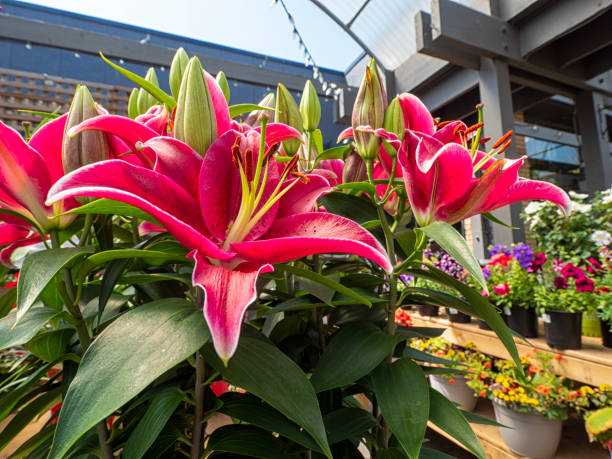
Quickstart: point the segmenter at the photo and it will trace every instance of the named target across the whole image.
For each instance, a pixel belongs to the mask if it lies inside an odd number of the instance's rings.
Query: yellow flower
[[[599,386],[600,391],[604,392],[611,391],[612,389],[612,388],[609,384],[603,383],[602,382]]]

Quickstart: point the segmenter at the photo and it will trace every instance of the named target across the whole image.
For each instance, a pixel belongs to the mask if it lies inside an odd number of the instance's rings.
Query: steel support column
[[[581,185],[584,190],[591,193],[609,186],[612,182],[612,159],[610,153],[610,149],[607,137],[606,118],[603,112],[604,104],[603,96],[595,92],[585,91],[579,93],[576,98],[576,107],[579,127],[582,143],[582,159],[584,163],[585,180]]]
[[[481,67],[479,73],[479,88],[481,101],[484,105],[484,131],[485,135],[492,138],[492,143],[514,127],[514,119],[509,72],[507,63],[491,58],[481,57]],[[524,232],[520,218],[521,204],[504,207],[493,212],[498,219],[512,226],[522,228],[516,231],[497,224],[493,224],[493,241],[484,241],[485,244],[492,242],[506,245],[524,240]],[[516,148],[512,145],[505,151],[505,156],[512,158],[517,157]],[[473,220],[472,227],[478,227]]]

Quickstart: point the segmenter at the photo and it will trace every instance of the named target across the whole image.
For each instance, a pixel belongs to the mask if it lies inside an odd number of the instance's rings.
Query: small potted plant
[[[525,244],[518,244],[508,248],[499,244],[490,248],[491,261],[486,267],[487,282],[490,288],[490,300],[503,309],[509,327],[526,338],[538,337],[537,316],[532,300],[535,281],[535,272],[541,268],[546,255],[540,254],[536,257],[530,247]]]
[[[478,380],[486,368],[491,368],[492,363],[489,357],[475,349],[475,345],[467,343],[465,348],[455,346],[441,337],[426,339],[413,339],[410,345],[419,350],[449,361],[456,362],[456,366],[450,363],[444,365],[444,367],[462,371],[466,373],[431,374],[429,378],[431,386],[443,394],[450,400],[458,404],[461,409],[471,411],[475,408],[477,401],[477,395],[472,387],[474,380]],[[435,363],[432,365],[441,366]]]
[[[540,283],[536,285],[535,296],[538,306],[543,312],[542,316],[545,326],[547,342],[550,347],[561,349],[580,349],[582,344],[582,312],[596,305],[595,282],[586,273],[583,269],[571,263],[562,263],[556,260],[546,267]]]
[[[525,377],[520,376],[515,365],[512,361],[501,360],[495,361],[494,366],[498,373],[490,372],[490,383],[483,393],[492,400],[497,422],[507,427],[499,427],[503,440],[512,451],[522,456],[531,458],[544,459],[553,457],[561,439],[562,421],[568,417],[567,396],[570,382],[564,378],[552,373],[550,361],[554,356],[535,350],[530,356],[521,358]]]
[[[612,407],[607,407],[592,412],[585,418],[585,427],[591,441],[597,441],[603,446],[608,449],[611,459],[612,457]]]
[[[612,347],[612,270],[610,269],[612,265],[612,251],[604,247],[601,252],[601,259],[603,260],[602,267],[604,271],[603,275],[597,280],[595,289],[597,305],[597,315],[600,321],[601,334],[602,338],[602,344],[607,347]]]

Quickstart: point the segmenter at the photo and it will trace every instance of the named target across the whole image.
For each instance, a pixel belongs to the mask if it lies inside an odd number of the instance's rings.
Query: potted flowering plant
[[[590,200],[588,195],[584,193],[569,192],[572,200],[572,211],[567,218],[545,202],[532,202],[526,206],[523,214],[529,230],[533,235],[539,250],[544,251],[550,258],[565,260],[574,264],[581,264],[590,257],[597,257],[600,248],[612,244],[612,188],[597,192]]]
[[[527,198],[552,200],[568,211],[569,197],[554,185],[520,178],[517,172],[525,160],[496,157],[509,146],[511,132],[486,151],[479,151],[482,122],[468,128],[461,122],[437,123],[418,97],[403,93],[389,103],[375,60],[369,62],[353,108],[352,127],[341,135],[353,138],[352,146],[323,151],[318,128],[322,108],[314,84],[306,82],[299,106],[287,88],[278,84],[274,110],[268,102],[229,106],[230,88],[222,72],[215,78],[181,48],[169,69],[171,95],[160,88],[153,68],[144,78],[110,63],[138,86],[129,99],[127,117],[111,114],[97,104],[85,86],[79,86],[67,114],[47,114],[45,123],[23,135],[0,122],[0,215],[3,221],[1,262],[21,267],[18,282],[2,299],[16,297],[16,310],[0,316],[0,350],[25,346],[26,352],[11,376],[0,382],[0,422],[15,414],[0,435],[0,450],[34,418],[54,407],[49,421],[22,445],[17,454],[55,459],[93,455],[98,457],[225,456],[261,457],[263,443],[266,456],[361,457],[356,445],[367,444],[367,457],[392,454],[396,444],[411,459],[419,457],[429,420],[449,432],[481,459],[486,455],[464,416],[451,402],[427,385],[425,367],[401,352],[409,338],[437,331],[396,326],[396,311],[404,300],[427,299],[426,304],[453,305],[488,322],[517,362],[518,353],[510,332],[485,297],[420,257],[428,237],[437,241],[478,280],[482,289],[486,286],[476,259],[452,224]],[[398,295],[397,282],[404,273],[452,288],[465,299],[407,287]],[[208,419],[222,413],[233,421],[214,430],[206,428]],[[352,402],[354,393],[361,393],[379,408],[372,412]],[[16,248],[33,248],[18,262]],[[221,393],[225,382],[242,391]]]
[[[596,314],[600,321],[600,327],[603,345],[607,347],[612,347],[612,252],[606,246],[600,250],[600,258],[601,262],[593,263],[593,269],[600,275],[596,279],[595,287],[596,299]]]
[[[529,246],[525,244],[517,244],[509,248],[501,245],[490,247],[489,252],[492,259],[483,270],[487,278],[487,282],[491,289],[490,298],[499,307],[503,308],[509,327],[526,338],[538,337],[537,316],[533,300],[533,290],[536,283],[535,273],[539,271],[547,257],[543,254],[535,255]]]
[[[595,281],[587,275],[587,271],[571,263],[563,263],[555,260],[546,267],[535,290],[536,303],[542,312],[548,345],[561,349],[577,349],[581,348],[582,324],[582,316],[583,312],[592,308],[596,305]]]
[[[447,369],[452,369],[462,372],[440,373],[433,373],[429,375],[430,385],[465,410],[471,411],[475,408],[477,401],[477,393],[473,387],[475,383],[484,373],[485,369],[490,368],[492,360],[487,356],[476,349],[474,343],[466,343],[465,347],[456,346],[440,337],[426,339],[412,339],[410,346],[420,351],[425,352],[435,357],[431,364],[436,367],[443,367]]]
[[[570,381],[553,373],[550,362],[554,356],[534,350],[529,356],[520,358],[525,377],[521,377],[514,362],[503,360],[494,361],[494,371],[489,372],[488,384],[483,393],[492,400],[497,422],[508,427],[498,427],[503,439],[510,449],[521,456],[543,459],[553,457],[561,437],[562,423],[567,417],[567,396]]]

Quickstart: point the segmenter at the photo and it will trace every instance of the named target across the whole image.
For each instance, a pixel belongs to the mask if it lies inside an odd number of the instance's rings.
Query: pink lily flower
[[[256,281],[259,275],[273,270],[272,264],[285,262],[313,254],[336,252],[354,254],[366,257],[381,265],[388,272],[393,268],[382,246],[369,232],[350,220],[332,214],[312,212],[316,199],[331,189],[327,180],[319,175],[304,175],[296,170],[297,156],[280,170],[273,157],[280,141],[301,136],[295,129],[281,125],[266,132],[265,152],[260,151],[260,133],[253,129],[245,133],[229,130],[212,144],[203,158],[188,146],[170,137],[153,137],[143,142],[141,147],[155,155],[155,163],[151,169],[115,160],[110,160],[83,167],[62,178],[49,192],[48,203],[76,196],[84,196],[115,199],[136,206],[152,215],[180,242],[191,251],[189,256],[196,262],[191,282],[205,291],[204,313],[218,355],[227,362],[236,350],[241,326],[246,309],[257,298]]]
[[[561,189],[547,182],[526,179],[518,176],[518,171],[526,158],[512,159],[502,158],[494,159],[492,154],[486,155],[478,151],[472,152],[462,145],[455,143],[446,143],[431,135],[407,131],[397,156],[402,167],[407,194],[416,219],[421,227],[437,221],[443,221],[453,224],[477,214],[486,213],[515,202],[525,200],[542,199],[557,203],[566,214],[571,210],[571,202],[568,195]],[[479,177],[474,174],[482,169],[485,173]]]
[[[25,225],[2,222],[0,225],[0,246],[5,246],[0,251],[0,262],[4,265],[10,268],[16,268],[10,259],[15,250],[21,247],[36,244],[42,242],[42,238],[38,233],[34,232],[33,228],[29,228]]]
[[[50,187],[63,175],[62,156],[61,158],[63,132],[66,120],[66,114],[48,123],[36,132],[27,144],[18,132],[0,122],[0,207],[9,210],[29,223],[33,222],[44,231],[65,228],[75,219],[76,215],[62,215],[66,211],[78,206],[77,202],[71,199],[49,206],[44,203]],[[8,222],[7,215],[1,214],[0,219]]]

